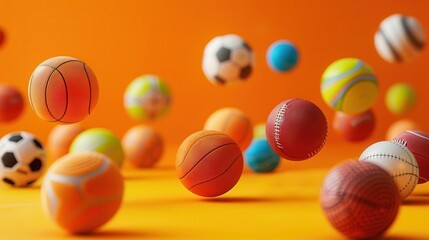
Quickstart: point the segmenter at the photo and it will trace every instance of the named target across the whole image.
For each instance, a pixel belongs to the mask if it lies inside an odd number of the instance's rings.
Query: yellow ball
[[[378,81],[371,68],[361,60],[356,58],[344,58],[336,61],[329,66],[322,75],[321,88],[321,93],[324,100],[327,104],[335,110],[343,112],[347,114],[357,114],[365,111],[371,108],[375,101],[378,94]]]
[[[399,115],[405,114],[411,111],[415,106],[417,101],[417,97],[416,93],[413,88],[409,85],[405,83],[398,83],[391,86],[388,90],[385,97],[385,103],[387,108],[390,112],[394,114]]]
[[[265,129],[266,125],[265,123],[260,123],[256,125],[253,130],[253,134],[255,139],[266,138],[266,133]]]

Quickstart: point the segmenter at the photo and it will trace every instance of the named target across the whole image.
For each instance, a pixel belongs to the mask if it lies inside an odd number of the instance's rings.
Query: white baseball
[[[381,141],[369,146],[361,155],[359,159],[361,161],[366,161],[377,165],[391,174],[399,190],[402,200],[403,200],[409,196],[417,185],[419,178],[419,170],[417,162],[414,156],[404,145],[391,141]]]

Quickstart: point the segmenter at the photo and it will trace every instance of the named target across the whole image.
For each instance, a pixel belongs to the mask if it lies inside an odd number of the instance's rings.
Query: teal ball
[[[246,165],[253,171],[258,173],[271,172],[279,165],[280,160],[280,156],[275,153],[271,148],[266,138],[260,138],[258,139],[254,139],[251,144],[245,152],[244,155]]]
[[[267,52],[267,62],[270,68],[276,71],[281,72],[286,72],[291,70],[297,65],[299,57],[298,51],[294,44],[288,41],[284,40],[279,40],[281,41],[274,42],[269,48]]]

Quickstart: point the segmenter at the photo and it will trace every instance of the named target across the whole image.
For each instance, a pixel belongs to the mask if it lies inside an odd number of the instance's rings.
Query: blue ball
[[[274,170],[278,165],[280,161],[280,156],[275,153],[271,148],[266,138],[257,138],[259,139],[254,139],[244,154],[245,162],[249,168],[255,172],[270,172]]]
[[[299,55],[295,45],[288,41],[284,40],[280,40],[273,43],[269,48],[267,52],[267,60],[268,64],[272,69],[276,71],[283,72],[289,71],[295,67],[298,61]]]

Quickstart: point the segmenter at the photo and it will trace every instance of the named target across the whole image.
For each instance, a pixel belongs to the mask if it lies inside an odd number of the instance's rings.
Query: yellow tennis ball
[[[266,134],[265,130],[266,126],[265,121],[264,123],[260,123],[254,126],[253,131],[254,140],[255,139],[266,138]]]
[[[343,112],[347,114],[357,114],[365,111],[371,108],[375,101],[378,94],[378,81],[371,68],[366,63],[359,59],[355,58],[343,58],[332,63],[325,71],[322,76],[321,85],[321,93],[324,100],[327,104],[335,110]]]
[[[415,107],[417,100],[417,96],[415,90],[409,85],[405,83],[398,83],[391,86],[388,90],[385,96],[385,103],[388,110],[392,113],[397,115],[401,115],[409,112]]]

